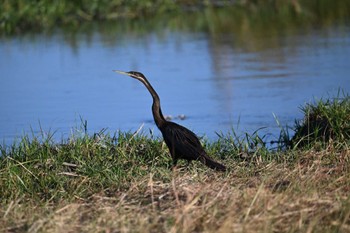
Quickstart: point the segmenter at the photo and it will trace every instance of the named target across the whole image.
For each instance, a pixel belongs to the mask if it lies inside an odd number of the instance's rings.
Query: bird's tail
[[[204,164],[210,168],[214,169],[218,171],[222,171],[225,172],[226,170],[226,166],[223,165],[215,161],[209,157],[205,154],[200,157],[200,161]]]

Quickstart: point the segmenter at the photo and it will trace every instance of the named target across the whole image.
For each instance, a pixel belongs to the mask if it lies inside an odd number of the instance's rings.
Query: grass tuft
[[[290,143],[295,147],[319,147],[323,148],[327,146],[331,146],[337,148],[346,148],[350,141],[350,97],[343,92],[339,91],[337,97],[333,98],[329,98],[325,100],[321,99],[314,104],[307,104],[303,107],[301,109],[304,114],[304,119],[300,121],[295,121],[295,134]]]

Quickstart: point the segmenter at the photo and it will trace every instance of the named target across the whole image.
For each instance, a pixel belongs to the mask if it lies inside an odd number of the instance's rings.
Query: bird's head
[[[141,73],[136,71],[132,71],[126,72],[117,70],[113,70],[113,71],[121,74],[130,76],[131,77],[139,80],[142,81],[146,79],[144,75]]]

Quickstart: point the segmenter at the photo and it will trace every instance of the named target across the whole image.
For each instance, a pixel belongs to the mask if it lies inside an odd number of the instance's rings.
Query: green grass
[[[209,155],[226,165],[228,169],[227,173],[215,172],[196,161],[189,165],[183,161],[175,171],[171,169],[171,159],[163,140],[144,135],[140,132],[130,133],[118,132],[112,135],[103,131],[91,135],[87,134],[86,123],[66,140],[58,143],[54,141],[54,135],[42,132],[38,135],[24,136],[12,145],[0,145],[0,231],[7,232],[233,232],[346,232],[350,230],[350,149],[346,131],[340,131],[339,124],[349,124],[345,120],[349,115],[349,98],[345,96],[306,105],[315,112],[324,112],[330,118],[337,117],[326,128],[331,140],[327,140],[323,137],[307,141],[307,146],[299,147],[287,147],[283,144],[278,150],[266,147],[265,136],[259,136],[259,130],[251,134],[238,135],[233,131],[226,135],[219,134],[219,140],[212,142],[202,141]],[[299,146],[302,139],[311,135],[309,130],[304,137],[297,130]],[[285,141],[285,130],[281,130],[282,137]],[[321,139],[322,147],[318,146]]]
[[[149,168],[160,167],[168,168],[166,163],[169,159],[166,155],[166,151],[162,149],[162,145],[160,141],[156,140],[152,140],[144,136],[121,133],[112,137],[108,135],[98,134],[92,136],[74,137],[66,142],[59,144],[52,143],[50,139],[45,139],[41,142],[36,138],[30,140],[25,136],[18,144],[8,148],[1,148],[1,167],[6,167],[6,175],[11,179],[5,179],[1,189],[3,197],[11,198],[15,195],[27,195],[32,198],[43,200],[56,200],[74,197],[74,196],[87,197],[96,191],[105,187],[115,188],[119,188],[129,183],[136,177],[141,177],[149,172]],[[14,193],[12,189],[15,187],[18,192]]]
[[[350,97],[343,92],[339,91],[338,96],[333,98],[322,99],[312,104],[307,104],[301,108],[305,118],[295,123],[295,134],[291,141],[291,144],[296,147],[312,147],[319,146],[323,148],[328,146],[347,147],[350,143]]]

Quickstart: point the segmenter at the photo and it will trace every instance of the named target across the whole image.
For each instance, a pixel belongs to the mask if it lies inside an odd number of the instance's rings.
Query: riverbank
[[[171,160],[166,146],[161,139],[142,135],[140,132],[109,135],[102,132],[91,135],[86,134],[74,135],[60,143],[55,143],[49,135],[44,134],[31,138],[24,136],[21,141],[11,146],[0,146],[0,190],[1,196],[0,223],[4,232],[175,232],[262,232],[342,232],[350,230],[350,167],[349,130],[348,123],[350,101],[348,96],[338,97],[328,100],[318,101],[303,108],[306,114],[304,119],[296,123],[297,136],[289,138],[282,129],[279,146],[273,150],[269,149],[258,135],[246,135],[238,136],[234,134],[223,136],[216,142],[203,142],[208,154],[228,166],[228,171],[224,173],[213,171],[196,161],[189,165],[183,160],[175,171],[171,169]],[[304,135],[304,125],[310,130]],[[316,124],[310,124],[316,118]]]
[[[213,171],[196,162],[189,166],[184,163],[175,171],[171,170],[167,149],[161,141],[148,139],[143,137],[130,135],[119,137],[113,146],[107,144],[112,141],[94,138],[86,139],[72,139],[68,144],[52,146],[46,143],[40,144],[29,142],[16,149],[21,155],[3,156],[1,160],[1,216],[0,223],[4,232],[115,232],[229,232],[341,232],[350,230],[350,201],[349,197],[350,177],[350,149],[335,151],[330,147],[320,150],[313,149],[271,153],[268,159],[258,152],[253,154],[237,153],[228,158],[220,158],[214,154],[220,151],[218,145],[207,145],[209,153],[228,167],[228,173],[221,173]]]
[[[160,21],[164,21],[164,17],[172,16],[176,18],[180,17],[184,14],[191,14],[201,12],[207,15],[213,14],[209,9],[220,8],[230,8],[229,12],[219,13],[218,18],[226,17],[225,21],[229,20],[230,24],[237,22],[248,22],[253,25],[258,25],[262,24],[266,27],[273,21],[279,22],[279,29],[291,24],[297,27],[303,25],[326,25],[335,21],[343,21],[348,22],[349,18],[349,2],[340,0],[334,1],[320,0],[268,1],[204,1],[175,1],[169,0],[147,1],[96,1],[92,3],[88,1],[59,1],[55,2],[39,1],[27,1],[16,0],[1,2],[0,21],[0,34],[5,35],[17,34],[27,32],[32,32],[53,31],[58,28],[65,27],[70,31],[77,31],[84,23],[93,21],[114,22],[119,22],[125,20],[139,19],[143,22],[150,19],[163,17]],[[202,11],[208,9],[210,11]],[[176,20],[172,24],[176,24]]]

